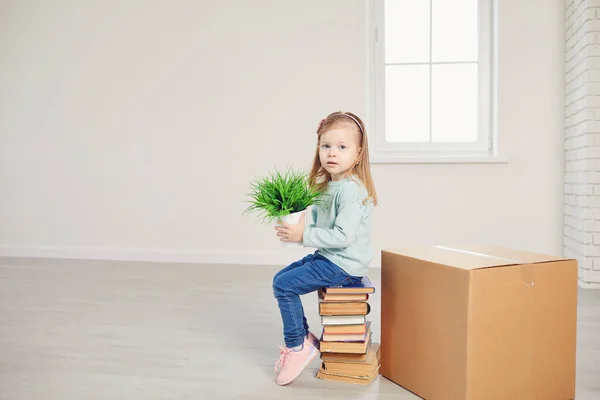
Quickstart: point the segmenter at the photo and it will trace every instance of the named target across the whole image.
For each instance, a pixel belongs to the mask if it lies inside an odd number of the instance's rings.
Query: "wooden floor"
[[[271,288],[271,277],[278,269],[271,267],[134,263],[16,259],[0,258],[0,400],[135,399],[195,400],[206,399],[327,399],[331,400],[414,399],[418,398],[381,376],[369,387],[319,380],[314,377],[319,365],[317,360],[291,385],[281,388],[274,383],[274,364],[279,355],[278,345],[282,344],[281,322]],[[600,399],[600,291],[580,291],[577,389],[577,399],[585,400]],[[319,333],[316,294],[303,297],[310,325]],[[370,316],[374,330],[374,341],[379,342],[379,296],[377,292],[370,300],[374,308]],[[380,280],[379,270],[373,269],[370,276],[378,287]]]

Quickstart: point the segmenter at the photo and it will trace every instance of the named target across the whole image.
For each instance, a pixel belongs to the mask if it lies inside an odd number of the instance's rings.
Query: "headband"
[[[357,125],[358,126],[361,133],[362,134],[363,134],[363,130],[361,125],[357,119],[352,116],[348,114],[343,113],[341,114],[353,120]]]
[[[363,129],[361,125],[357,119],[350,115],[342,112],[336,115],[342,115],[349,118],[356,123],[357,127],[358,126],[361,133],[362,134],[364,134]],[[325,118],[320,121],[317,131],[320,130],[320,129],[322,125],[326,120],[328,118]]]

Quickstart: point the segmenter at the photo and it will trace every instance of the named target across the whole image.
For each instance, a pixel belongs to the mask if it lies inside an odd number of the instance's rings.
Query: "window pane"
[[[386,140],[393,142],[429,142],[429,65],[404,65],[400,66],[386,66],[386,105],[385,109],[386,117]]]
[[[468,142],[477,140],[478,112],[478,68],[476,63],[471,64],[444,64],[432,66],[432,142]]]
[[[385,0],[385,59],[386,63],[401,63],[430,62],[430,0]]]
[[[478,12],[477,7],[478,0],[432,0],[432,61],[437,62],[460,61],[477,61]]]

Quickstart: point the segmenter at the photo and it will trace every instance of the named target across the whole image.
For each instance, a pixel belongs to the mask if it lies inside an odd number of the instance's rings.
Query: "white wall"
[[[584,287],[593,287],[600,288],[600,206],[600,162],[600,131],[600,64],[597,57],[600,52],[599,36],[600,26],[600,3],[596,1],[581,1],[567,0],[565,33],[566,51],[565,76],[565,140],[565,192],[564,251],[565,255],[578,260],[580,285]]]
[[[345,109],[365,116],[365,5],[363,0],[247,1],[110,1],[98,2],[29,0],[0,2],[0,254],[221,262],[284,263],[305,252],[280,248],[273,229],[241,215],[249,180],[275,166],[308,168],[314,152],[316,122],[332,110]],[[376,249],[417,244],[483,242],[557,254],[562,252],[563,224],[564,0],[503,0],[499,7],[499,134],[508,164],[373,165],[381,204],[374,217],[374,244]]]

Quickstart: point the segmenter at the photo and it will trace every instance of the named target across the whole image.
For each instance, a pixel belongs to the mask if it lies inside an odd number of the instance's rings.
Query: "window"
[[[371,0],[369,4],[370,79],[371,86],[369,103],[372,156],[374,162],[385,162],[432,157],[480,158],[494,155],[493,114],[494,109],[493,64],[493,0]]]

